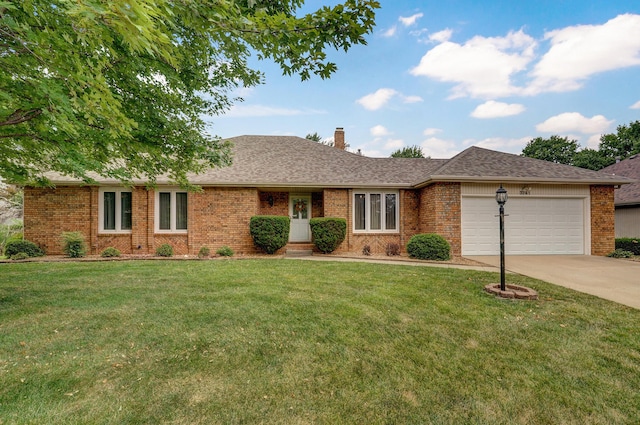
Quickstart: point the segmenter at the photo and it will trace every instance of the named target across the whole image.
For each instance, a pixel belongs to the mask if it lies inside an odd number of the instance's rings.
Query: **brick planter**
[[[538,300],[538,293],[532,289],[522,286],[510,284],[505,284],[505,291],[502,291],[499,283],[495,284],[490,284],[485,286],[484,289],[487,292],[502,298],[514,299],[531,300]]]

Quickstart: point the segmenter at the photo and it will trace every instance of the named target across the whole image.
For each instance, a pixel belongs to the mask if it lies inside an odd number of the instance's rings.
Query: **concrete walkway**
[[[633,262],[628,260],[594,256],[576,255],[541,255],[539,256],[505,256],[505,270],[524,275],[593,295],[625,305],[640,309],[640,262]],[[496,267],[500,265],[499,256],[473,256],[468,258]]]

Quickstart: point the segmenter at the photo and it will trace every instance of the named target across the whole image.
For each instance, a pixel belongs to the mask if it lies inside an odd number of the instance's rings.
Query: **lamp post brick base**
[[[530,288],[518,285],[506,284],[504,290],[501,289],[501,283],[497,283],[495,284],[490,284],[485,286],[484,289],[487,292],[502,298],[512,299],[531,300],[538,300],[538,293],[534,290]]]

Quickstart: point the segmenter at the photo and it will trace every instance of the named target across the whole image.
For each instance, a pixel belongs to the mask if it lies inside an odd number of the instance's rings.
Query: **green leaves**
[[[315,75],[328,79],[336,70],[336,65],[327,61],[326,48],[347,49],[356,44],[366,44],[364,36],[372,30],[378,1],[352,0],[299,17],[295,13],[303,2],[299,0],[257,0],[201,2],[170,2],[166,0],[118,0],[107,2],[51,2],[44,0],[32,0],[19,3],[0,2],[0,100],[0,177],[18,183],[47,182],[41,178],[46,171],[55,171],[89,182],[96,176],[118,178],[126,183],[138,178],[154,183],[159,175],[167,174],[178,184],[188,186],[187,175],[230,163],[229,147],[205,132],[202,116],[223,114],[235,102],[229,95],[236,87],[249,87],[262,83],[262,73],[247,66],[247,59],[253,53],[277,62],[286,74],[298,74],[303,80]]]

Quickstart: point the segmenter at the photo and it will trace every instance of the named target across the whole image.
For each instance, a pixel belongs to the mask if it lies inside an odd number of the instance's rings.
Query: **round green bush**
[[[114,257],[120,257],[121,253],[117,248],[113,247],[106,247],[101,253],[101,257],[107,258]]]
[[[290,226],[290,218],[287,216],[253,216],[250,220],[250,233],[256,246],[268,254],[273,254],[279,249],[283,247],[288,243]]]
[[[319,218],[312,218],[309,222],[315,246],[323,253],[329,253],[334,251],[344,240],[346,236],[346,221],[344,218],[326,217]]]
[[[165,257],[172,257],[173,255],[173,249],[171,245],[165,243],[157,247],[156,251],[156,255],[158,256]]]
[[[234,255],[234,251],[229,247],[227,246],[221,246],[216,252],[217,255],[221,256],[230,257]]]
[[[210,257],[210,250],[208,247],[204,246],[202,246],[199,251],[198,254],[198,258],[206,258]]]
[[[4,255],[10,258],[14,255],[20,253],[26,253],[30,257],[35,257],[44,256],[45,252],[39,247],[34,243],[27,240],[9,240],[5,246]]]
[[[415,258],[429,260],[435,260],[442,261],[450,259],[450,244],[441,236],[437,234],[418,234],[411,237],[406,247],[407,252],[411,258]]]

